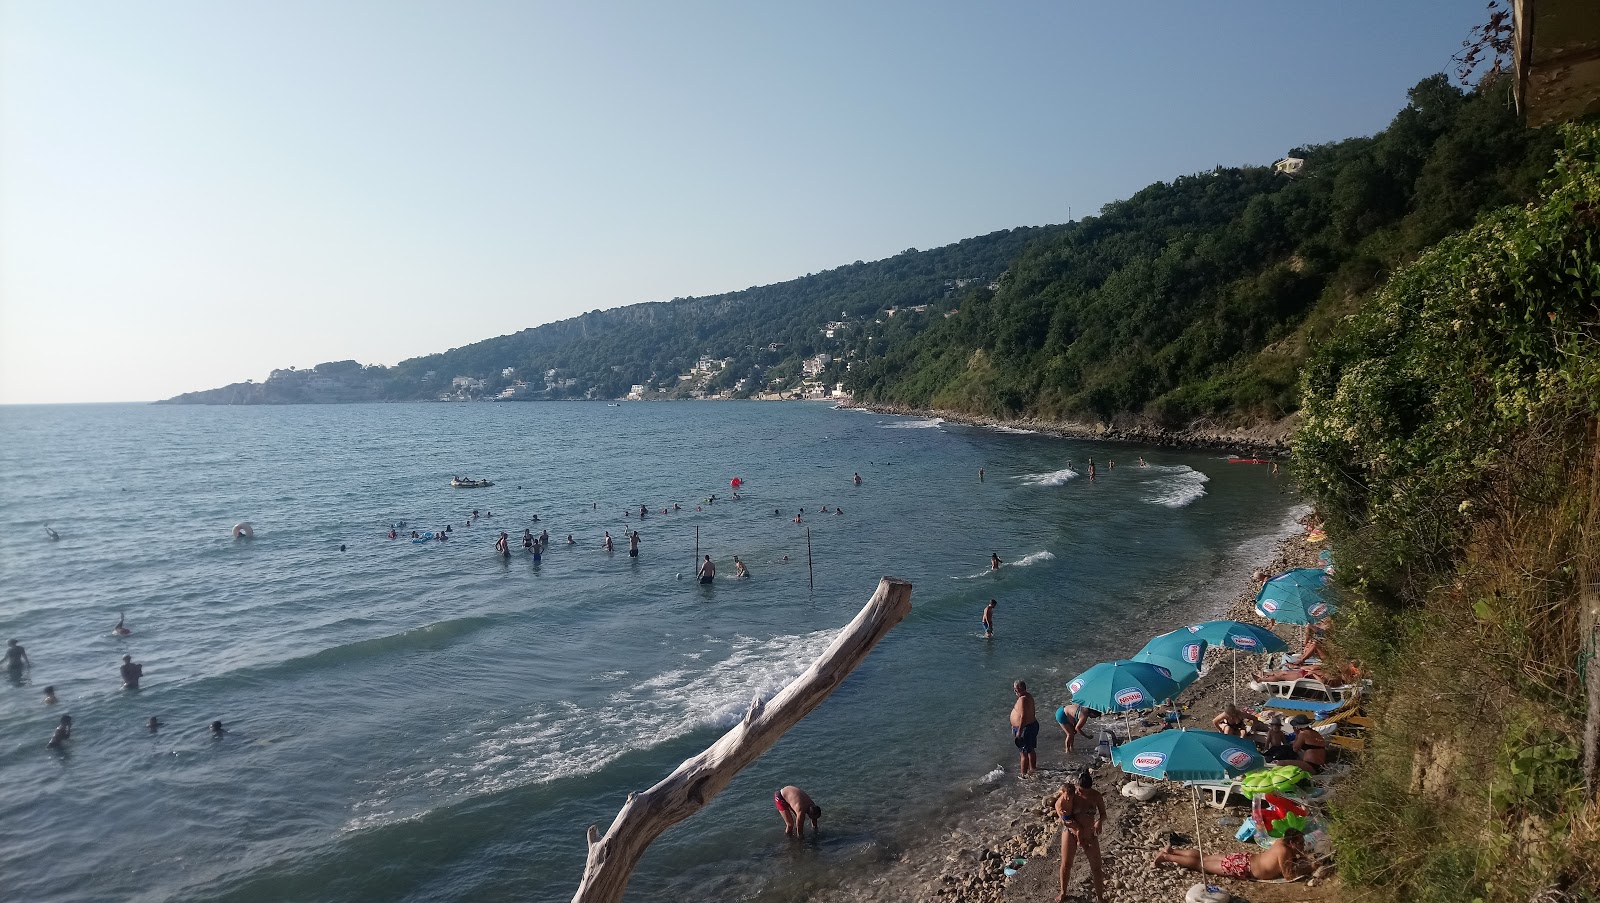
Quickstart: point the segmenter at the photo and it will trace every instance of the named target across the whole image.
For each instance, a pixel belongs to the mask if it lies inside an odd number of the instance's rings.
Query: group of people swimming
[[[8,640],[5,655],[5,666],[12,683],[21,684],[25,673],[31,672],[33,664],[26,650],[16,638]],[[62,714],[46,745],[47,749],[65,755],[70,748],[68,744],[72,738],[74,724],[71,714]],[[134,661],[131,654],[123,654],[119,671],[123,691],[138,691],[144,674],[144,664]],[[50,707],[61,703],[54,684],[43,687],[43,704]],[[132,635],[133,631],[127,626],[124,614],[119,612],[119,619],[112,629],[113,635],[120,638]],[[212,721],[208,732],[215,740],[227,733],[221,720]],[[145,722],[148,733],[155,734],[165,725],[154,715]]]

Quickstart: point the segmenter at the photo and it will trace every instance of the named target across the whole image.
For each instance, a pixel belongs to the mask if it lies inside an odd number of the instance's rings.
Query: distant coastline
[[[952,422],[976,426],[1025,430],[1066,438],[1183,448],[1216,449],[1272,457],[1286,457],[1290,452],[1293,434],[1300,418],[1296,415],[1250,428],[1219,426],[1202,421],[1183,428],[1164,427],[1141,418],[1125,417],[1106,423],[1027,418],[999,418],[935,408],[920,408],[889,404],[848,402],[840,404],[840,408],[899,416],[937,417]]]

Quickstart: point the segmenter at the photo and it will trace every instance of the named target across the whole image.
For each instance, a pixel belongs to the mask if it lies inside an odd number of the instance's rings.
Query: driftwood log
[[[588,853],[585,871],[572,903],[619,903],[632,873],[649,845],[664,831],[698,811],[792,727],[824,701],[865,658],[886,633],[909,613],[912,584],[885,576],[870,601],[808,669],[765,704],[757,697],[740,722],[704,752],[682,763],[672,774],[646,791],[631,793],[603,838],[592,824],[588,830]]]

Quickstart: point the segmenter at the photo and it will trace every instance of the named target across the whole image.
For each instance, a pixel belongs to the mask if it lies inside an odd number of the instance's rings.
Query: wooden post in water
[[[911,583],[884,576],[867,604],[810,667],[768,702],[756,698],[742,720],[705,751],[681,764],[674,772],[648,790],[631,793],[603,838],[594,824],[589,827],[586,869],[572,903],[620,903],[633,869],[654,839],[708,804],[737,775],[822,702],[860,664],[885,634],[911,611]]]
[[[810,589],[814,590],[814,572],[812,554],[810,529],[808,527],[806,531],[808,554],[808,576]]]

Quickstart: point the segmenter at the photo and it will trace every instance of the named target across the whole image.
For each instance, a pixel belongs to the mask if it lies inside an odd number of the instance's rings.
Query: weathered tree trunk
[[[586,869],[572,903],[618,903],[637,864],[650,843],[664,831],[702,808],[739,773],[817,706],[859,665],[884,635],[910,611],[911,584],[885,576],[870,601],[810,668],[765,704],[757,698],[741,722],[705,751],[681,764],[673,773],[648,790],[631,794],[602,839],[594,825],[588,829],[589,848]]]

